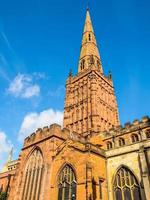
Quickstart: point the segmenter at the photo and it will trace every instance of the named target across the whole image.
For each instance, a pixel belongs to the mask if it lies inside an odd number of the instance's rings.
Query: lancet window
[[[66,165],[62,170],[59,176],[58,191],[58,200],[76,200],[76,183],[77,185],[76,181],[75,174],[72,168],[68,165]]]
[[[117,173],[115,177],[114,184],[114,199],[117,200],[141,200],[140,189],[140,187],[136,178],[132,172],[128,169],[124,167],[122,167]]]
[[[25,200],[39,200],[40,198],[41,188],[42,184],[43,170],[44,170],[43,165],[43,158],[41,153],[40,150],[37,149],[33,151],[33,152],[29,158],[26,164],[26,165],[25,169],[24,174],[22,185],[23,184],[22,198],[20,199]]]

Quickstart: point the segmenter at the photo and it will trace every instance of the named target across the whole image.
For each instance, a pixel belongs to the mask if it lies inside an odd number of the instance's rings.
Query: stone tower
[[[101,60],[91,20],[89,10],[87,10],[82,40],[81,50],[80,55],[77,75],[73,77],[71,72],[66,82],[66,92],[64,114],[64,127],[68,128],[72,131],[74,131],[85,136],[97,133],[100,131],[103,131],[119,125],[118,107],[117,106],[116,97],[114,91],[113,82],[110,74],[107,78],[103,73]]]

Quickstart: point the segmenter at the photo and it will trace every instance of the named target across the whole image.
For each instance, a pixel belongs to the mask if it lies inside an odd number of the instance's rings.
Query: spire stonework
[[[81,47],[79,63],[78,68],[78,73],[89,68],[91,68],[92,64],[95,64],[95,68],[99,69],[100,72],[103,73],[102,68],[100,56],[99,51],[97,45],[96,39],[93,28],[90,15],[89,9],[87,9],[86,17],[83,34],[82,39],[82,43]]]
[[[66,92],[64,114],[64,127],[83,135],[84,136],[94,135],[101,131],[108,130],[111,128],[120,124],[119,122],[118,109],[115,95],[114,90],[112,78],[103,74],[102,66],[100,56],[97,45],[96,39],[94,33],[89,11],[87,10],[82,41],[79,63],[78,70],[78,74],[75,76],[69,76],[66,82]]]

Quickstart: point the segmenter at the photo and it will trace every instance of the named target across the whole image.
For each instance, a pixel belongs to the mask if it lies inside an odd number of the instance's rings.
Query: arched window
[[[128,169],[124,167],[122,167],[117,173],[114,182],[114,199],[117,200],[141,200],[140,189],[140,187],[136,178],[132,172]]]
[[[74,172],[72,168],[68,165],[66,165],[62,170],[59,176],[58,193],[58,200],[76,200],[76,180]]]
[[[123,138],[119,138],[119,146],[124,146],[125,144],[125,139]]]
[[[107,149],[112,149],[113,145],[111,141],[108,141],[107,144]]]
[[[23,186],[22,197],[21,199],[23,200],[40,199],[40,195],[42,182],[43,172],[43,158],[41,152],[37,149],[33,151],[33,152],[29,158],[26,164],[25,171],[24,169],[24,174],[22,182]]]
[[[132,143],[138,142],[139,140],[139,136],[136,134],[132,134],[131,139],[132,137]]]

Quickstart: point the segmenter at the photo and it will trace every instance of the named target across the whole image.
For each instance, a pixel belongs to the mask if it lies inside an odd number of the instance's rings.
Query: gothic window
[[[122,167],[117,173],[115,178],[113,188],[114,186],[114,199],[117,200],[141,200],[140,189],[140,187],[136,179],[136,178],[132,172],[128,169],[124,167]]]
[[[23,185],[22,198],[20,199],[24,200],[39,199],[40,199],[40,195],[42,182],[43,172],[43,158],[40,151],[37,148],[31,155],[28,160],[26,164],[25,170],[24,171],[22,183]]]
[[[132,137],[132,143],[138,142],[139,140],[139,138],[137,134],[132,134],[131,139]]]
[[[76,200],[76,180],[74,172],[72,168],[68,165],[66,165],[61,172],[59,176],[58,193],[58,200]]]
[[[107,144],[107,149],[112,149],[113,145],[111,141],[108,141]]]
[[[119,138],[119,146],[124,146],[125,144],[125,139],[123,138]]]

